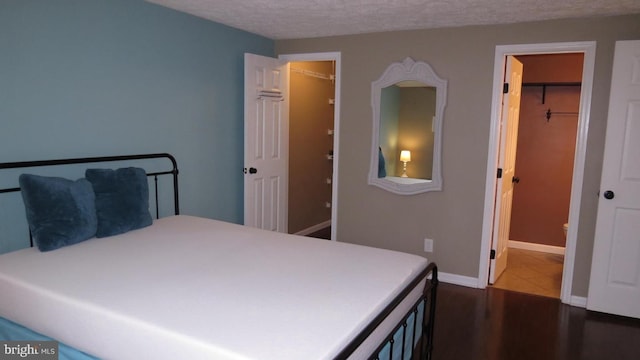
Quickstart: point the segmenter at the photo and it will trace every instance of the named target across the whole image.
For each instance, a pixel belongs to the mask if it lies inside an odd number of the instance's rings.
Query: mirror
[[[441,134],[443,114],[446,102],[447,81],[439,78],[426,62],[416,62],[408,57],[402,62],[391,64],[380,78],[372,83],[373,132],[369,184],[377,186],[397,194],[408,195],[431,191],[438,191],[442,189],[441,163]]]

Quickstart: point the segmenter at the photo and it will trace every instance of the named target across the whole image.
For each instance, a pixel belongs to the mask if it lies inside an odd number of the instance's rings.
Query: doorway
[[[292,54],[280,55],[279,59],[289,61],[290,96],[289,143],[289,163],[288,232],[294,234],[336,240],[337,198],[337,175],[339,154],[338,147],[340,96],[340,53],[311,53],[309,54]]]
[[[335,81],[335,61],[301,61],[299,62],[290,62],[289,87],[290,91],[289,104],[289,160],[288,233],[326,239],[331,239],[331,205],[333,149]]]
[[[523,73],[516,154],[513,202],[509,219],[509,254],[506,269],[493,285],[498,288],[558,298],[560,295],[566,234],[568,223],[572,176],[574,162],[583,62],[583,53],[564,53],[560,54],[525,55],[515,57],[523,64]]]
[[[516,45],[497,46],[494,67],[494,80],[491,127],[486,186],[482,244],[478,287],[483,288],[488,286],[490,258],[493,235],[493,227],[495,220],[499,215],[500,210],[495,208],[496,172],[498,165],[498,156],[500,132],[500,116],[505,60],[508,55],[519,56],[532,55],[577,53],[583,55],[582,71],[577,120],[576,141],[573,151],[573,165],[571,171],[571,181],[567,222],[571,224],[567,235],[564,253],[560,298],[564,303],[575,303],[571,296],[571,281],[573,277],[573,271],[583,177],[589,114],[595,56],[595,42]],[[558,230],[562,235],[562,227],[558,226]]]

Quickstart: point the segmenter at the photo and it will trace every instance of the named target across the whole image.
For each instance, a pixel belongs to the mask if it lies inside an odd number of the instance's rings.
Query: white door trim
[[[335,91],[334,114],[334,124],[333,165],[331,219],[332,223],[331,230],[331,240],[336,241],[337,226],[338,192],[339,147],[340,121],[341,77],[341,52],[323,52],[321,53],[282,54],[278,56],[279,59],[289,61],[335,61]]]
[[[504,63],[506,55],[566,53],[584,53],[583,71],[578,121],[578,130],[576,144],[569,214],[569,227],[566,244],[561,293],[561,302],[571,304],[571,296],[577,238],[577,230],[579,226],[579,215],[584,175],[584,169],[591,103],[595,62],[596,42],[592,41],[580,42],[509,45],[502,45],[496,46],[494,65],[494,79],[493,84],[489,146],[488,153],[483,223],[479,267],[478,288],[486,288],[488,281],[489,259],[494,215],[496,176],[498,156],[499,127],[502,91],[502,86],[504,75]]]

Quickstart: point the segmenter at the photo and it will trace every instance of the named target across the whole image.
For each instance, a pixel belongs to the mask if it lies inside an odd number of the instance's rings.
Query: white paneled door
[[[280,232],[287,232],[288,166],[288,65],[276,59],[252,54],[245,54],[245,99],[244,120],[245,124],[244,167],[244,225]]]
[[[492,239],[492,257],[490,265],[489,283],[493,284],[505,270],[507,265],[509,236],[513,195],[515,175],[516,155],[522,80],[523,64],[512,56],[507,56],[505,76],[507,91],[503,96],[503,103],[500,128],[499,175],[496,192],[496,209],[500,209],[495,216]]]
[[[616,43],[613,68],[602,174],[600,187],[597,219],[587,306],[587,309],[631,317],[640,318],[640,41],[620,41]]]

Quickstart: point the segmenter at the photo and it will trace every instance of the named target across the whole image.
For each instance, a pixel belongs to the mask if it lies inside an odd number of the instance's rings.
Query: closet
[[[288,215],[289,233],[304,235],[325,234],[325,238],[330,237],[333,164],[335,73],[333,61],[290,62],[289,155],[289,182]]]
[[[561,288],[566,238],[563,228],[568,222],[581,87],[583,54],[579,53],[528,55],[516,56],[524,65],[516,158],[514,195],[510,221],[509,254],[506,270],[494,285],[499,288],[559,298]]]
[[[580,99],[580,83],[582,75],[583,54],[561,54],[518,56],[524,65],[520,120],[516,161],[516,176],[519,181],[515,186],[510,231],[510,240],[539,245],[560,248],[565,248],[563,225],[568,222],[568,218],[578,118],[578,110]]]

